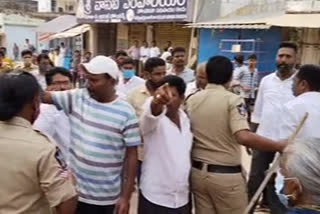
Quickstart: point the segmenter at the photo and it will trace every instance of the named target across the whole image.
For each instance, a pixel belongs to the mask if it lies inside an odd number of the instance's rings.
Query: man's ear
[[[144,78],[147,80],[151,79],[151,74],[148,72],[144,71]]]
[[[310,88],[308,82],[305,80],[303,80],[299,83],[297,84],[301,84],[302,87],[304,91],[309,91]]]

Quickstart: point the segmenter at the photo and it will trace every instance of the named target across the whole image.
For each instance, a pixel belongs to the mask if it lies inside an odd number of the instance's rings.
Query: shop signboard
[[[191,16],[190,12],[191,0],[79,0],[78,8],[77,13],[77,18],[79,23],[135,23],[170,22],[174,21],[177,22],[183,22],[190,21]]]

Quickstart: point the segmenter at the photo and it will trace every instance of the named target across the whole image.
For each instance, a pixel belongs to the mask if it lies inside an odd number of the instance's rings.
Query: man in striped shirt
[[[248,120],[250,123],[251,115],[251,106],[253,106],[255,99],[255,93],[258,86],[258,72],[256,67],[257,61],[257,57],[254,53],[248,57],[248,67],[245,68],[247,69],[242,69],[238,74],[235,79],[240,82],[240,88],[241,86],[240,94],[244,99],[247,107],[248,109]]]
[[[79,196],[79,201],[77,214],[111,214],[115,213],[120,214],[127,214],[129,209],[129,203],[134,186],[134,181],[136,173],[137,155],[137,147],[141,142],[137,119],[133,107],[125,101],[117,97],[115,88],[119,74],[118,66],[112,59],[102,56],[97,56],[88,63],[82,65],[85,71],[88,82],[87,88],[51,93],[45,93],[43,100],[47,103],[52,103],[64,111],[69,116],[71,132],[70,155],[70,169],[74,174],[76,179]]]

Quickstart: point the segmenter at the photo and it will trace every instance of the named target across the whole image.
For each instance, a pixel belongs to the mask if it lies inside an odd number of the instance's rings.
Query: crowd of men
[[[106,213],[129,214],[131,195],[137,185],[138,197],[138,214],[242,214],[263,180],[276,152],[282,152],[281,171],[267,185],[259,208],[268,208],[272,214],[283,213],[291,214],[300,213],[315,214],[320,213],[319,147],[320,137],[316,129],[320,119],[320,67],[316,65],[303,65],[299,70],[295,69],[297,61],[297,46],[290,42],[282,42],[279,47],[276,58],[277,70],[262,79],[256,98],[257,78],[257,58],[254,54],[248,57],[248,66],[244,66],[244,57],[239,55],[235,57],[237,65],[235,70],[231,60],[223,56],[213,56],[205,63],[199,64],[195,72],[186,66],[186,50],[180,47],[170,48],[171,64],[158,56],[148,57],[143,64],[142,73],[138,73],[137,59],[128,56],[135,50],[117,52],[113,57],[97,56],[84,62],[77,58],[76,73],[54,65],[47,54],[38,55],[37,66],[33,66],[29,50],[22,51],[23,63],[13,70],[3,66],[5,55],[0,53],[0,113],[0,213],[47,213],[72,214]],[[248,183],[244,176],[241,160],[241,145],[253,149],[253,159]],[[294,133],[306,112],[310,115],[294,142],[288,142],[288,138]],[[80,72],[83,83],[75,87],[74,82]],[[248,107],[256,99],[250,121]],[[240,96],[234,93],[239,86]]]

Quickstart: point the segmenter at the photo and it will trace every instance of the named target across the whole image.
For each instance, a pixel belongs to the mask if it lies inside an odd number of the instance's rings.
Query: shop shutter
[[[155,42],[156,40],[158,46],[161,50],[161,52],[163,52],[166,45],[167,41],[171,41],[173,47],[183,47],[188,51],[189,46],[190,42],[191,30],[190,28],[185,28],[183,24],[173,23],[159,23],[154,25],[154,33]]]

